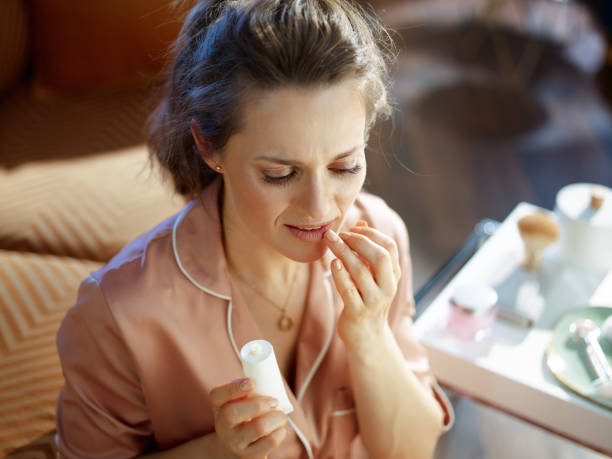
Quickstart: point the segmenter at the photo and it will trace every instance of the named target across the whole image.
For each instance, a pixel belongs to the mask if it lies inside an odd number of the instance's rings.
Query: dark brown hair
[[[199,157],[190,129],[190,123],[193,118],[199,123],[202,135],[214,151],[221,151],[230,137],[239,130],[241,109],[250,90],[266,90],[291,85],[310,87],[333,84],[353,77],[360,82],[368,112],[368,131],[379,114],[390,115],[391,108],[387,99],[388,75],[388,62],[394,57],[392,43],[386,31],[374,14],[348,0],[228,0],[200,2],[189,12],[175,45],[175,54],[162,101],[150,119],[149,144],[151,154],[171,175],[177,192],[187,197],[195,196],[218,175]]]

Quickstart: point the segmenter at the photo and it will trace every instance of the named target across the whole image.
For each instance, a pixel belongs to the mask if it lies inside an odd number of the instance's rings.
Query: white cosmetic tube
[[[249,342],[242,347],[240,354],[243,369],[245,376],[253,380],[255,384],[254,393],[260,395],[272,397],[278,400],[279,404],[277,408],[287,414],[293,412],[293,407],[286,393],[282,376],[279,369],[272,345],[268,341],[262,340],[255,340]]]

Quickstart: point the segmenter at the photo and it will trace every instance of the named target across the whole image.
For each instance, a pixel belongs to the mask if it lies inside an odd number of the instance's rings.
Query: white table
[[[539,208],[523,202],[517,206],[491,238],[486,242],[438,295],[415,323],[416,334],[427,349],[433,371],[442,384],[460,393],[500,409],[604,453],[612,454],[612,411],[598,405],[574,393],[560,384],[546,365],[546,351],[552,336],[551,329],[564,312],[580,305],[612,306],[612,273],[593,273],[581,276],[572,267],[562,264],[558,245],[552,247],[544,254],[541,278],[547,289],[516,299],[507,294],[525,279],[519,266],[523,256],[523,246],[515,222],[522,216]],[[500,294],[500,302],[514,300],[526,311],[532,305],[537,312],[538,305],[543,308],[533,327],[528,329],[496,320],[490,336],[478,343],[461,340],[452,336],[446,327],[450,297],[457,286],[469,281],[483,281],[495,286]]]

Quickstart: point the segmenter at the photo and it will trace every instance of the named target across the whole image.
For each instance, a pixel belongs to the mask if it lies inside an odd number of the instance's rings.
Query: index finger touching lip
[[[210,392],[210,395],[213,406],[220,407],[230,401],[245,398],[253,391],[253,382],[248,378],[236,379],[230,383],[213,388]]]

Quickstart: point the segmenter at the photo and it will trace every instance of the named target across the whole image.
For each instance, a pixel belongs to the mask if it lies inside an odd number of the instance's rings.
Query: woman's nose
[[[318,223],[329,217],[329,203],[331,199],[329,187],[325,183],[324,179],[318,175],[316,173],[304,186],[300,192],[299,203],[306,215],[312,219],[313,223]]]

